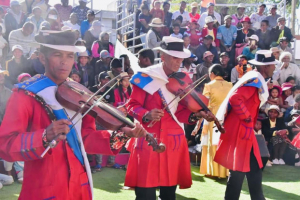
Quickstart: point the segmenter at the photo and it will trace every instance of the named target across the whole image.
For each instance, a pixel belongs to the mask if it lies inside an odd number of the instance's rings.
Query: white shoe
[[[0,181],[0,190],[3,186],[1,182]]]
[[[272,162],[268,160],[268,162],[266,164],[267,167],[272,167]]]
[[[1,181],[2,185],[6,186],[4,185],[11,185],[14,181],[12,176],[9,176],[4,174],[0,174],[0,183]]]
[[[285,161],[284,163],[283,159],[279,159],[279,164],[281,165],[285,165]]]
[[[271,162],[274,162],[272,163],[276,165],[280,164],[278,159],[275,159]]]
[[[300,167],[300,161],[296,163],[295,162],[295,166]]]

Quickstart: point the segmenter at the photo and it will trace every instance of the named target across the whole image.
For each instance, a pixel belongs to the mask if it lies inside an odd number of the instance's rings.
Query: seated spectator
[[[214,55],[209,51],[205,51],[202,58],[203,62],[202,63],[197,65],[196,70],[197,72],[196,76],[196,80],[202,77],[203,76],[208,74],[208,69],[213,65]],[[208,77],[197,87],[202,93],[205,83],[208,83],[210,80],[210,78]],[[201,58],[200,56],[199,60]]]
[[[251,21],[252,25],[252,29],[256,31],[256,30],[260,29],[261,21],[265,19],[266,17],[266,15],[264,15],[264,10],[265,12],[266,5],[262,3],[260,3],[258,7],[258,12],[256,13],[252,13],[250,16]]]
[[[272,51],[272,54],[275,58],[276,65],[275,66],[276,69],[275,69],[274,73],[276,73],[276,71],[280,69],[281,65],[279,59],[281,51],[276,47],[272,47],[271,49],[270,47],[270,51]],[[260,43],[260,40],[259,41]]]
[[[273,164],[277,164],[284,165],[285,163],[283,159],[283,155],[285,151],[286,145],[287,145],[285,139],[286,141],[287,136],[289,133],[285,125],[283,118],[278,117],[280,112],[279,107],[275,105],[272,105],[268,110],[268,118],[262,121],[262,134],[264,135],[269,151],[274,159],[272,160]]]
[[[220,54],[220,64],[223,69],[224,73],[225,74],[223,78],[225,78],[223,79],[229,82],[231,82],[231,74],[233,67],[233,65],[229,64],[229,60],[230,60],[228,53],[224,52]]]
[[[189,49],[190,45],[190,41],[191,43],[190,38],[188,35],[183,35],[183,38],[182,38],[184,42],[184,48]]]
[[[252,67],[251,66],[247,64],[247,57],[245,55],[241,55],[237,57],[238,64],[232,69],[231,74],[231,81],[233,84],[237,82],[243,75],[250,71],[252,71]]]
[[[144,34],[148,33],[148,32],[150,29],[149,23],[151,22],[152,18],[151,13],[150,15],[149,7],[146,5],[142,4],[141,8],[139,9],[141,9],[141,13],[140,13],[138,18],[141,25],[140,33],[141,35]],[[141,37],[141,42],[145,44],[146,44],[146,36],[142,36],[144,37]]]
[[[277,25],[277,19],[280,17],[282,17],[276,13],[277,9],[277,5],[272,5],[271,10],[270,8],[270,13],[265,19],[266,21],[267,19],[269,23],[268,30],[270,30]]]
[[[81,84],[88,88],[92,87],[95,83],[94,72],[93,73],[93,68],[89,63],[90,59],[89,55],[87,51],[81,53],[80,54],[79,52],[77,66],[75,64],[75,67],[79,72],[81,75]]]
[[[130,85],[129,76],[125,76],[127,77],[124,77],[120,80],[118,85],[114,90],[114,98],[115,100],[113,104],[116,107],[122,106],[127,102],[130,97],[131,93],[132,90]]]
[[[21,3],[20,4],[21,10],[25,15],[26,16],[28,17],[32,12],[32,8],[33,8],[32,6],[34,2],[34,0],[23,0],[19,2]]]
[[[186,10],[185,12],[186,6],[187,3],[185,1],[181,1],[179,10],[178,10],[174,12],[173,11],[172,20],[172,24],[174,24],[176,19],[179,17],[177,16],[182,16],[182,20],[181,27],[184,28],[189,24],[190,20],[191,20],[188,12]]]
[[[5,13],[4,10],[0,5],[0,25],[2,28],[2,34],[5,34],[6,31],[5,26],[5,22],[4,24],[5,20],[4,22]]]
[[[32,8],[36,7],[40,7],[42,11],[42,13],[41,17],[44,19],[48,18],[47,17],[47,13],[48,13],[51,6],[47,3],[49,3],[49,0],[35,0],[33,4],[32,3]]]
[[[170,3],[167,1],[166,0],[163,4],[164,18],[164,23],[165,27],[163,28],[162,35],[164,36],[168,36],[170,35],[169,28],[171,27],[172,21],[172,17],[173,13],[169,12],[170,8]]]
[[[102,50],[100,53],[100,58],[96,63],[94,71],[95,72],[94,74],[95,78],[95,82],[97,85],[98,76],[100,73],[105,71],[106,73],[110,68],[110,63],[112,58],[107,50]]]
[[[293,38],[293,36],[290,29],[286,26],[286,19],[283,17],[279,17],[277,20],[277,26],[273,27],[270,34],[271,34],[272,40],[274,44],[272,44],[272,46],[276,46],[277,43],[277,45],[282,41],[280,41],[282,37],[285,37],[287,42],[290,43]]]
[[[286,98],[290,96],[292,93],[292,89],[294,85],[293,85],[289,83],[283,83],[281,87],[282,91],[282,95],[281,95],[283,103],[284,101],[285,103]],[[289,106],[287,105],[285,106],[281,106],[281,108],[283,108],[287,109]]]
[[[269,24],[267,23],[270,23],[266,20],[262,20],[261,23],[260,29],[255,32],[255,33],[258,37],[259,38],[258,47],[263,50],[268,50],[270,48],[272,41],[272,37],[270,35],[270,31],[268,29]]]
[[[245,6],[246,8],[245,4],[241,3],[239,3],[237,7],[237,13],[232,15],[232,25],[236,26],[238,30],[239,28],[240,30],[243,26],[242,27],[242,22],[244,19],[245,18],[249,16],[245,15]],[[250,19],[249,17],[248,19]]]
[[[11,31],[21,28],[25,22],[26,18],[25,14],[22,12],[20,6],[19,1],[15,0],[12,0],[10,3],[10,8],[12,8],[8,10],[4,18],[5,24],[5,30],[6,30],[4,38],[5,38],[7,41]]]
[[[97,78],[98,80],[97,79],[98,84],[92,87],[91,90],[91,91],[95,93],[96,92],[103,86],[108,83],[111,79],[107,73],[107,72],[104,71],[100,73]],[[110,90],[104,97],[105,102],[111,104],[112,106],[115,101],[114,96],[114,91],[112,90]],[[103,88],[102,88],[98,94],[99,95],[101,96],[105,94],[110,88],[111,87],[107,86]]]
[[[280,56],[279,61],[281,62],[281,66],[273,75],[273,80],[277,81],[280,84],[284,83],[285,80],[290,76],[294,77],[297,81],[297,85],[298,84],[300,83],[300,70],[298,66],[296,64],[292,63],[291,62],[292,57],[291,53],[287,52],[282,52]]]
[[[221,7],[220,12],[221,20],[221,24],[218,25],[223,25],[224,24],[224,20],[225,16],[229,14],[228,12],[229,8],[230,7],[225,6]]]
[[[164,28],[164,25],[160,19],[155,17],[149,25],[151,28],[148,32],[146,36],[146,47],[152,49],[156,47],[159,47],[162,39],[160,34],[161,32],[163,26]],[[157,57],[157,53],[158,52],[154,51],[155,53],[155,57]]]
[[[58,12],[59,17],[61,20],[62,21],[66,21],[72,16],[70,16],[72,12],[72,6],[69,5],[69,0],[61,0],[61,4],[58,4],[54,5],[54,7]]]
[[[16,45],[12,47],[13,58],[12,59],[7,61],[6,64],[6,70],[7,70],[9,74],[5,79],[6,84],[5,84],[7,88],[12,88],[14,84],[18,83],[17,80],[18,76],[22,73],[29,73],[31,76],[33,73],[33,71],[29,64],[27,59],[23,56],[23,47],[19,45]]]
[[[25,57],[29,57],[30,54],[37,48],[33,47],[33,43],[35,42],[34,35],[32,34],[34,30],[34,25],[30,22],[26,22],[23,26],[22,28],[12,31],[9,36],[9,45],[11,50],[13,51],[12,48],[16,45],[20,45],[22,48],[23,54]]]
[[[195,21],[191,21],[190,26],[189,24],[189,28],[184,34],[184,35],[188,35],[190,38],[190,48],[193,53],[199,46],[202,40],[202,36],[201,31],[197,30],[197,21],[193,20]],[[181,37],[180,39],[182,39]]]
[[[175,25],[174,23],[172,27],[173,31],[173,33],[169,36],[174,37],[180,39],[182,39],[183,36],[180,32],[180,24],[175,23]]]
[[[200,28],[203,28],[205,25],[205,20],[207,16],[211,16],[215,22],[216,20],[220,26],[221,22],[221,18],[220,14],[214,11],[214,4],[212,3],[208,3],[207,6],[207,12],[202,13],[198,22],[198,23],[200,26]],[[216,22],[216,27],[218,26]]]
[[[81,73],[78,71],[73,69],[70,74],[69,77],[74,81],[78,83],[81,83]]]
[[[173,30],[173,25],[179,24],[180,28],[180,29],[179,33],[183,35],[184,35],[185,31],[186,33],[187,28],[185,26],[184,28],[181,26],[183,18],[181,15],[179,16],[175,19],[174,23],[171,24],[173,24],[171,28],[169,29],[171,34],[174,33]]]
[[[200,18],[200,14],[198,12],[198,4],[197,2],[193,2],[192,4],[191,2],[191,10],[192,10],[189,14],[191,21],[196,21],[197,23]]]
[[[34,33],[34,35],[38,33],[39,32],[41,23],[45,20],[41,17],[42,11],[40,8],[41,7],[35,7],[32,9],[32,13],[33,15],[27,18],[26,22],[30,22],[33,23],[34,27],[33,35]]]
[[[207,16],[205,20],[206,26],[203,28],[201,34],[202,32],[201,38],[201,40],[202,38],[201,43],[204,41],[202,41],[205,36],[210,35],[213,37],[213,41],[212,45],[215,47],[219,48],[219,40],[217,38],[217,28],[214,27],[214,24],[215,22],[211,16]]]
[[[289,131],[292,135],[294,139],[293,138],[292,144],[298,148],[300,150],[300,143],[298,143],[299,142],[300,142],[299,138],[300,134],[300,128],[299,128],[297,120],[300,115],[299,105],[300,101],[300,95],[298,95],[295,97],[295,101],[298,102],[297,109],[293,108],[289,114],[288,118],[288,122],[287,125],[289,129]],[[298,144],[299,145],[295,145],[295,144],[296,140]],[[297,152],[299,152],[300,154],[300,151]]]
[[[121,55],[120,56],[120,60],[122,61],[123,69],[124,67],[123,71],[125,72],[129,71],[128,70],[131,66],[130,60],[128,56],[129,55],[123,54]]]
[[[3,35],[3,30],[1,24],[0,26],[0,63],[2,60],[2,58],[4,54],[3,55],[3,50],[8,47],[8,42],[4,39],[2,33]]]
[[[64,21],[63,24],[65,26],[69,27],[73,30],[77,30],[80,31],[80,27],[77,23],[78,20],[77,15],[76,13],[72,13],[71,12],[70,17],[68,21]],[[83,36],[82,37],[83,39]]]
[[[50,23],[46,21],[43,21],[40,26],[40,30],[50,30]]]
[[[221,40],[220,41],[220,48],[221,52],[226,52],[229,54],[230,58],[230,64],[233,64],[235,60],[235,46],[237,34],[237,29],[236,27],[231,25],[232,17],[228,15],[225,18],[225,25],[223,25],[219,26],[217,34],[217,39]]]
[[[100,21],[94,21],[92,24],[91,28],[87,31],[86,32],[83,38],[83,39],[86,43],[86,47],[89,52],[92,52],[92,46],[95,41],[99,39],[101,32],[101,30],[103,26]],[[109,36],[108,37],[109,39]]]
[[[132,68],[129,68],[127,71],[127,73],[129,77],[130,80],[131,78],[134,74],[134,72]]]
[[[246,56],[248,61],[249,60],[256,58],[255,57],[255,55],[256,51],[261,50],[259,49],[257,44],[259,40],[257,35],[252,35],[252,36],[247,39],[249,39],[248,46],[244,47],[243,52],[242,50],[242,54]]]
[[[291,62],[295,63],[295,58],[294,58],[292,49],[289,47],[288,46],[289,42],[288,44],[288,39],[285,37],[281,37],[279,41],[280,41],[278,46],[276,47],[282,52],[288,52],[292,55]]]
[[[138,52],[138,63],[141,68],[146,68],[152,65],[154,65],[154,61],[155,57],[154,52],[150,49],[143,49]]]
[[[295,86],[296,85],[296,81],[295,77],[290,76],[286,79],[285,83],[289,83]]]
[[[298,94],[300,94],[300,86],[296,85],[297,86],[293,86],[292,89],[292,94],[285,99],[284,104],[290,106],[288,107],[293,108],[295,103],[296,103],[295,98],[297,95]]]
[[[254,30],[251,29],[251,22],[249,17],[246,17],[241,21],[242,25],[242,29],[237,30],[236,46],[236,50],[235,55],[236,57],[243,53],[243,49],[248,45],[249,40],[248,42],[249,37],[250,37],[254,34]]]
[[[87,0],[79,0],[79,4],[81,4],[77,6],[72,9],[71,13],[73,13],[73,12],[77,14],[78,20],[78,21],[79,26],[82,22],[82,21],[87,19],[87,12],[91,9],[86,6],[87,2]]]
[[[61,30],[62,24],[59,18],[57,10],[54,8],[50,8],[47,15],[45,19],[48,23],[49,21],[50,26],[50,30],[59,31]]]
[[[12,91],[8,88],[5,85],[6,80],[5,80],[9,74],[7,70],[4,70],[0,69],[0,103],[1,101],[0,108],[0,126],[1,124],[5,113],[6,107],[6,105],[12,93]],[[1,187],[1,183],[0,185]]]
[[[3,160],[4,169],[8,175],[0,174],[0,186],[5,186],[13,184],[14,180],[12,174],[13,164],[15,163],[11,162],[10,162]]]
[[[206,35],[203,39],[203,44],[201,45],[196,49],[195,54],[198,58],[198,59],[197,63],[201,63],[204,61],[200,58],[202,58],[204,53],[207,51],[211,52],[214,56],[213,57],[213,63],[218,63],[219,61],[219,57],[217,48],[212,45],[213,39],[214,38],[210,35]]]
[[[31,75],[27,73],[22,73],[18,76],[17,80],[18,78],[18,83],[22,83],[22,82],[26,81],[31,78]]]
[[[184,72],[188,73],[191,79],[191,80],[195,81],[196,80],[197,74],[196,68],[197,66],[192,62],[194,62],[196,58],[197,59],[196,55],[192,54],[191,55],[189,58],[185,58],[180,66],[179,71],[180,72]]]
[[[154,0],[152,4],[153,8],[151,9],[150,14],[152,17],[153,18],[160,18],[163,22],[165,17],[164,15],[164,11],[161,8],[161,4],[160,0]]]
[[[267,101],[264,106],[264,111],[262,112],[265,112],[268,116],[268,111],[271,106],[274,105],[278,106],[280,108],[283,103],[281,96],[282,90],[281,92],[281,87],[274,85],[273,88],[269,89],[269,96]],[[279,113],[281,116],[278,117],[282,117],[283,115],[280,111]]]
[[[90,10],[87,13],[87,20],[83,20],[80,27],[81,35],[83,37],[85,36],[83,35],[87,32],[86,31],[90,29],[95,18],[95,14],[94,11]]]
[[[119,75],[122,71],[122,61],[121,63],[120,59],[115,58],[113,59],[112,60],[110,64],[110,70],[112,70],[107,72],[107,73],[111,79],[112,79]],[[116,80],[112,82],[111,81],[110,87],[114,87],[112,86],[118,81]]]
[[[112,58],[113,56],[114,58],[114,45],[110,42],[109,41],[109,34],[106,32],[102,32],[99,37],[99,40],[95,41],[92,46],[92,52],[93,58],[99,58],[101,50],[107,50]]]

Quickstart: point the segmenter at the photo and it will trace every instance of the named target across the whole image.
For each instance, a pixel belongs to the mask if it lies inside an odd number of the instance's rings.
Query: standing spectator
[[[228,15],[226,16],[225,17],[225,24],[218,27],[217,39],[221,40],[220,41],[220,48],[221,52],[226,52],[229,54],[230,58],[230,64],[233,64],[235,59],[235,46],[237,34],[237,30],[236,26],[233,26],[231,25],[232,17]]]
[[[272,42],[272,38],[270,34],[270,31],[268,30],[269,22],[266,20],[262,20],[261,24],[260,29],[255,32],[255,33],[258,37],[259,38],[258,47],[263,50],[265,50],[269,49]]]
[[[87,13],[89,9],[90,10],[86,5],[87,4],[87,0],[79,0],[79,3],[80,5],[73,8],[71,12],[73,13],[73,12],[77,14],[78,19],[78,23],[79,25],[81,24],[84,19],[85,21],[87,17]]]
[[[192,62],[194,62],[196,58],[197,60],[196,54],[195,56],[192,52],[191,55],[189,58],[185,58],[180,66],[179,71],[180,72],[184,72],[188,73],[188,74],[191,79],[191,80],[195,81],[197,76],[197,72],[196,68],[197,66]]]
[[[94,73],[96,83],[97,83],[98,75],[103,72],[105,71],[106,73],[110,68],[110,63],[112,58],[107,50],[102,50],[100,53],[100,58],[96,63]]]
[[[48,13],[45,19],[48,23],[49,21],[50,26],[50,30],[59,31],[61,30],[62,24],[59,18],[57,10],[54,8],[50,8]]]
[[[205,51],[202,58],[203,62],[202,63],[197,65],[196,69],[197,73],[196,76],[196,80],[197,80],[203,76],[208,74],[208,69],[213,65],[214,55],[209,51]],[[210,79],[208,76],[201,84],[199,84],[198,88],[202,93],[205,83],[207,83],[211,80]],[[198,58],[201,59],[201,57]]]
[[[121,54],[123,55],[119,55],[121,56],[119,57],[122,62],[123,70],[122,71],[126,72],[130,69],[131,65],[130,60],[127,54]]]
[[[215,5],[215,0],[202,0],[201,3],[201,8],[200,13],[202,14],[207,11],[208,5],[210,3],[214,3]]]
[[[281,37],[279,40],[279,45],[276,47],[282,52],[288,52],[292,55],[291,62],[295,63],[295,58],[294,58],[292,49],[289,47],[288,46],[289,42],[288,44],[288,39],[285,37]],[[272,35],[272,32],[271,33]]]
[[[114,89],[114,98],[115,100],[113,105],[116,107],[121,106],[125,104],[127,104],[126,103],[130,97],[132,89],[131,88],[129,80],[129,76],[124,76],[126,77],[121,77],[123,78],[119,81],[119,85]]]
[[[213,39],[214,38],[210,35],[206,35],[203,40],[203,44],[198,47],[195,52],[195,54],[198,58],[198,62],[196,63],[201,63],[204,61],[200,58],[202,58],[204,53],[208,51],[214,55],[213,58],[213,63],[218,63],[219,61],[219,57],[217,48],[212,45]]]
[[[138,52],[138,63],[141,68],[146,68],[152,65],[154,65],[154,61],[155,57],[153,50],[149,49],[143,49]]]
[[[34,27],[33,35],[34,33],[34,35],[38,33],[39,32],[41,23],[45,20],[41,17],[42,11],[40,8],[41,7],[35,7],[32,9],[32,13],[33,15],[27,18],[26,22],[30,22],[33,23]]]
[[[154,0],[152,6],[153,4],[153,7],[150,12],[150,13],[153,19],[154,18],[160,18],[163,22],[165,17],[164,15],[164,11],[161,8],[161,2],[158,0]]]
[[[251,21],[252,23],[252,27],[254,30],[258,30],[260,27],[262,19],[263,21],[266,17],[266,15],[264,15],[264,13],[266,6],[265,4],[259,4],[258,8],[258,12],[256,13],[252,13],[250,16]]]
[[[92,54],[93,58],[99,58],[100,56],[100,52],[103,50],[107,50],[112,58],[113,56],[114,58],[114,47],[112,43],[110,42],[109,41],[109,34],[106,32],[102,32],[99,37],[99,40],[95,41],[92,46]]]
[[[13,52],[12,48],[16,45],[18,45],[22,46],[22,50],[25,57],[29,57],[31,54],[35,49],[32,44],[35,42],[33,33],[34,27],[34,25],[30,22],[26,22],[23,26],[22,28],[12,31],[9,36],[9,42],[10,48]]]
[[[49,3],[49,0],[35,0],[33,4],[32,3],[32,8],[36,7],[40,7],[42,11],[42,15],[41,15],[43,19],[46,19],[47,15],[47,13],[48,13],[51,6],[47,3]]]
[[[12,59],[7,61],[6,64],[6,70],[7,70],[9,75],[5,78],[6,85],[8,88],[12,88],[14,84],[18,83],[17,79],[20,74],[23,73],[29,73],[31,76],[33,73],[33,71],[29,64],[27,59],[23,56],[23,50],[22,46],[18,45],[16,45],[12,47],[12,51],[13,55]]]
[[[152,49],[156,47],[159,47],[162,39],[161,36],[161,31],[164,26],[164,24],[162,22],[159,18],[154,18],[150,24],[149,25],[151,28],[148,32],[146,36],[146,47]],[[155,57],[157,57],[157,54],[155,50]]]
[[[237,7],[237,13],[232,15],[232,25],[236,26],[238,29],[242,28],[242,22],[245,17],[249,17],[246,15],[245,14],[245,6],[246,8],[245,4],[241,3],[239,3]]]
[[[84,37],[85,32],[90,29],[95,18],[95,14],[94,11],[90,10],[87,13],[87,20],[82,21],[80,28],[81,32],[81,37]]]
[[[119,75],[122,71],[122,62],[119,60],[121,59],[115,58],[111,61],[110,66],[110,71],[107,72],[107,73],[111,79],[112,79]],[[112,82],[111,81],[110,87],[111,87],[118,81],[116,80]]]
[[[232,67],[231,76],[231,82],[235,84],[243,75],[252,70],[251,66],[247,64],[247,57],[244,55],[239,55],[237,58],[238,63],[233,69]]]
[[[180,39],[182,39],[183,36],[180,32],[180,24],[175,23],[175,25],[174,23],[172,27],[173,31],[173,33],[169,36],[174,37]]]
[[[34,0],[23,0],[20,2],[21,10],[25,15],[26,16],[28,17],[32,12],[32,8],[33,8],[32,6],[34,2]]]
[[[202,29],[202,34],[201,39],[203,40],[204,37],[208,35],[211,35],[213,37],[213,41],[212,45],[215,47],[219,48],[219,40],[217,38],[217,28],[214,27],[214,24],[215,22],[211,16],[207,16],[205,19],[206,26]],[[202,44],[202,41],[201,42]]]
[[[285,37],[287,42],[290,43],[293,38],[293,36],[290,29],[284,25],[286,25],[286,19],[283,17],[279,17],[277,20],[277,26],[276,26],[271,29],[271,34],[272,40],[275,43],[279,44],[281,38],[284,37]],[[276,46],[276,44],[271,44],[274,46]]]
[[[254,34],[254,30],[250,29],[251,25],[251,22],[249,17],[246,17],[241,21],[242,25],[242,29],[237,30],[236,47],[236,51],[235,55],[236,57],[240,55],[245,47],[248,43],[248,38]]]
[[[207,16],[211,16],[213,19],[214,20],[218,22],[220,25],[221,23],[221,18],[220,14],[214,11],[214,4],[212,3],[208,3],[207,6],[208,9],[207,12],[202,13],[200,18],[198,22],[198,23],[200,26],[200,28],[203,28],[205,24],[205,20]]]
[[[224,24],[224,20],[225,16],[229,14],[228,12],[229,8],[230,7],[224,6],[220,9],[221,22],[222,23],[218,25],[223,25]]]
[[[70,17],[71,12],[72,14],[72,6],[69,5],[69,0],[61,0],[61,4],[58,4],[54,5],[54,7],[58,12],[59,18],[60,16],[61,21],[67,21]]]
[[[0,125],[1,125],[5,112],[7,102],[11,95],[11,90],[6,87],[5,88],[4,82],[5,84],[5,74],[6,76],[8,75],[8,71],[0,69]]]
[[[89,55],[87,51],[84,52],[80,53],[79,52],[78,58],[77,69],[79,72],[81,76],[81,84],[88,88],[92,87],[95,83],[94,73],[93,72],[93,68],[89,63],[90,59]]]
[[[280,56],[279,61],[281,62],[281,66],[280,69],[275,72],[273,76],[273,80],[277,81],[280,85],[285,82],[286,79],[290,76],[294,77],[297,81],[297,85],[298,84],[300,83],[300,70],[298,66],[296,64],[292,63],[291,64],[292,56],[290,52],[282,52]]]
[[[220,64],[222,68],[224,71],[224,77],[223,75],[224,80],[229,81],[227,82],[231,82],[231,72],[233,68],[233,65],[229,64],[229,60],[230,60],[228,53],[224,52],[220,54]]]
[[[152,18],[152,16],[150,14],[149,8],[148,6],[143,4],[141,7],[141,13],[140,13],[138,18],[140,23],[141,23],[141,27],[140,32],[141,36],[143,34],[146,34],[149,30],[150,29],[149,24]],[[145,44],[146,42],[146,36],[142,36],[144,37],[141,37],[141,42]]]
[[[174,12],[172,16],[172,22],[174,25],[174,22],[177,18],[178,16],[182,16],[182,20],[183,18],[182,22],[181,27],[185,28],[188,24],[190,21],[190,17],[188,12],[186,11],[185,10],[186,6],[186,2],[185,1],[181,1],[180,5],[180,9],[179,10]]]
[[[197,2],[193,2],[192,4],[191,2],[191,8],[192,12],[190,13],[189,14],[191,21],[196,20],[194,21],[198,21],[200,18],[200,14],[198,12],[198,4]]]
[[[87,31],[86,32],[83,38],[86,43],[86,45],[85,45],[88,51],[91,52],[92,46],[95,41],[99,39],[102,28],[103,25],[102,25],[100,21],[94,21],[92,24],[91,28]],[[108,38],[109,40],[109,35]]]
[[[277,19],[280,17],[282,17],[276,13],[277,9],[277,5],[272,5],[271,10],[270,8],[270,13],[266,18],[267,21],[268,19],[269,25],[268,30],[270,30],[277,25]]]
[[[249,39],[249,46],[247,46],[243,49],[242,54],[246,56],[248,61],[249,60],[250,60],[255,58],[255,54],[257,50],[260,50],[257,45],[257,44],[259,40],[257,35],[253,35],[247,39]]]
[[[77,23],[78,19],[76,13],[72,13],[71,12],[70,17],[68,21],[64,21],[63,24],[63,25],[68,27],[72,29],[72,30],[76,30],[80,31],[80,27]],[[83,38],[82,35],[81,38]]]
[[[5,30],[6,30],[4,39],[8,40],[9,35],[11,31],[15,30],[22,27],[25,22],[26,18],[25,14],[22,12],[20,6],[19,1],[15,0],[12,0],[10,3],[10,8],[6,14],[4,19],[5,23]]]
[[[163,29],[163,36],[167,36],[170,35],[169,28],[171,27],[172,21],[172,15],[173,15],[170,11],[169,13],[170,7],[170,3],[167,1],[166,1],[163,3],[164,17],[165,15],[164,19],[164,23],[165,27]]]
[[[190,49],[192,52],[196,52],[195,51],[199,46],[202,40],[202,35],[201,31],[197,30],[197,22],[194,18],[190,23],[189,28],[184,34],[189,36],[190,38]]]

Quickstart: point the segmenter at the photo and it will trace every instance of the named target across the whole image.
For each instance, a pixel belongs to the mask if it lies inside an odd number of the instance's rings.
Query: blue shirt
[[[246,56],[248,61],[249,60],[250,60],[255,58],[255,54],[257,50],[260,50],[260,48],[256,48],[258,49],[252,52],[250,51],[250,47],[245,47],[242,52],[242,54]]]
[[[231,46],[234,40],[235,42],[237,35],[237,30],[236,26],[231,25],[228,29],[225,25],[220,25],[222,26],[219,26],[217,33],[217,39],[218,39],[223,41],[224,45],[229,46]]]
[[[82,22],[82,21],[87,19],[87,13],[89,9],[90,11],[90,8],[86,7],[83,9],[80,8],[80,6],[77,6],[73,8],[71,12],[72,14],[73,12],[77,14],[78,22],[79,26]]]
[[[82,39],[85,33],[91,26],[91,24],[87,21],[89,20],[86,20],[82,21],[80,28],[81,33],[81,37]]]

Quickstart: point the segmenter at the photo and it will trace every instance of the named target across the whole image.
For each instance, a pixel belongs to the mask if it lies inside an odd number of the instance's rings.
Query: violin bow
[[[93,98],[104,88],[110,83],[118,78],[123,77],[129,75],[125,72],[122,72],[122,73],[112,79],[107,83],[102,86],[99,90],[92,95],[90,97],[80,108],[72,117],[70,120],[72,122],[75,118],[84,108],[89,102]],[[104,93],[101,97],[97,99],[97,101],[93,103],[87,111],[70,127],[70,131],[86,114],[91,110],[104,98],[104,96],[108,94],[108,92],[114,88],[119,81],[119,79],[115,84]],[[41,155],[41,158],[45,157],[44,156],[49,150],[57,145],[57,140],[59,136],[63,134],[64,133],[59,133],[61,134],[56,135],[53,139],[48,145],[47,147]],[[77,132],[76,131],[78,140],[79,142],[79,137]]]
[[[184,95],[178,100],[180,101],[191,92],[201,83],[205,80],[208,75],[206,74],[205,74],[193,83],[190,85],[189,85],[172,99],[162,110],[164,110],[175,100],[182,94],[186,92],[190,87],[191,89]],[[147,127],[152,127],[157,121],[152,120],[148,125]],[[173,108],[174,104],[173,106],[169,109]]]

